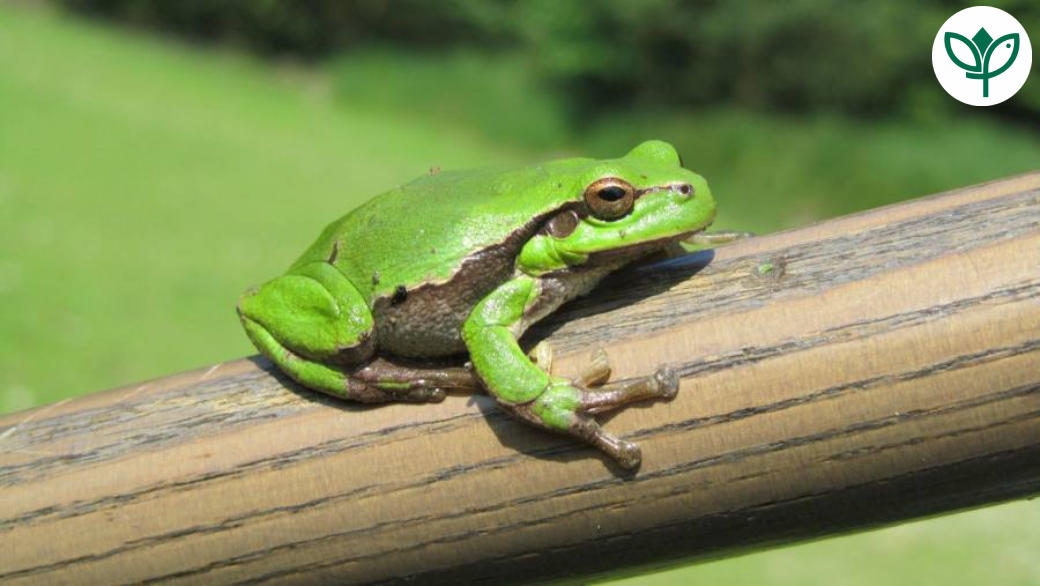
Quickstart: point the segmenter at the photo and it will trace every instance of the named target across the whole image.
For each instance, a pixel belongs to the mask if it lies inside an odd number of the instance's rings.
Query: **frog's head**
[[[715,202],[704,178],[684,168],[675,148],[663,141],[648,141],[638,145],[622,158],[585,162],[572,187],[577,197],[549,218],[541,233],[524,246],[519,259],[520,266],[532,272],[540,272],[583,264],[591,257],[639,249],[650,249],[690,235],[707,227],[715,217]]]

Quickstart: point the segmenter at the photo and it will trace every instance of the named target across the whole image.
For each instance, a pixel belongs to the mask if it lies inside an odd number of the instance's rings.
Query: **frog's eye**
[[[587,187],[584,194],[584,198],[587,206],[592,215],[602,220],[613,220],[625,216],[632,210],[635,198],[635,188],[630,184],[622,179],[610,177],[597,180]]]

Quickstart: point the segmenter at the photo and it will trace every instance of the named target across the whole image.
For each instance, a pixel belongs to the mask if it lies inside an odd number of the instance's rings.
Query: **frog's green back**
[[[335,245],[335,264],[367,298],[391,295],[398,285],[412,286],[428,282],[441,282],[449,278],[464,258],[506,240],[510,235],[533,219],[581,197],[580,187],[575,187],[575,178],[594,161],[590,159],[567,159],[541,165],[514,169],[489,169],[443,172],[423,177],[375,197],[328,226],[319,238],[293,266],[330,258]]]

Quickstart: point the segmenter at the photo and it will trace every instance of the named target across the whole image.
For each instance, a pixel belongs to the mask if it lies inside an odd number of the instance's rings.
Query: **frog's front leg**
[[[575,381],[552,376],[531,361],[518,345],[517,339],[528,325],[527,318],[539,297],[541,284],[535,277],[519,276],[499,287],[477,305],[463,326],[463,338],[470,353],[472,364],[488,391],[507,412],[536,426],[582,439],[603,451],[625,468],[635,468],[641,463],[641,452],[637,445],[620,439],[604,431],[595,420],[593,414],[615,409],[632,402],[661,397],[669,398],[675,395],[679,380],[671,369],[661,369],[652,377],[593,388],[585,385],[601,383],[609,376],[609,365],[604,354],[594,356],[589,368]]]
[[[238,312],[248,335],[261,352],[292,378],[306,387],[350,400],[373,403],[395,401],[422,402],[443,400],[447,388],[474,388],[477,384],[469,372],[461,368],[427,368],[391,363],[381,359],[374,360],[373,320],[367,304],[350,281],[329,263],[318,262],[304,266],[248,292],[239,301]]]

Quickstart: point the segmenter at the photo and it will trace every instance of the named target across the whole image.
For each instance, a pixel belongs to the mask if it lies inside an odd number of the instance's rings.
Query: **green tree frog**
[[[246,292],[239,300],[238,313],[249,338],[264,355],[301,385],[342,398],[371,403],[396,401],[439,402],[449,389],[486,390],[508,414],[536,427],[573,436],[602,450],[624,468],[638,468],[642,456],[638,446],[607,433],[593,417],[636,401],[676,396],[679,377],[666,366],[649,376],[608,385],[610,366],[603,351],[595,353],[586,370],[574,379],[551,375],[545,345],[526,353],[518,341],[527,328],[572,298],[588,293],[605,275],[634,260],[661,251],[704,230],[714,220],[716,204],[704,178],[684,168],[675,149],[663,141],[646,141],[617,159],[571,158],[523,168],[436,172],[377,196],[329,225],[285,274]],[[466,365],[445,365],[445,360],[469,353]]]

